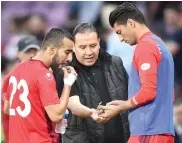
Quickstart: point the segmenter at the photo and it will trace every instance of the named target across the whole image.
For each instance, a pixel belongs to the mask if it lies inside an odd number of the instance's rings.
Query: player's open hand
[[[130,100],[125,101],[121,100],[114,100],[116,101],[112,101],[106,104],[106,106],[101,106],[103,105],[99,106],[98,110],[99,109],[100,110],[104,110],[104,113],[98,116],[101,117],[110,119],[112,118],[121,112],[129,109],[132,108],[132,104],[131,104]]]
[[[115,116],[120,113],[120,111],[119,106],[112,105],[110,104],[105,105],[107,106],[103,106],[101,105],[98,110],[103,110],[104,112],[103,113],[98,116],[100,117],[107,118],[107,120],[109,120]]]
[[[107,118],[101,117],[99,115],[99,110],[94,109],[90,109],[91,118],[95,121],[99,123],[104,123],[108,121]]]

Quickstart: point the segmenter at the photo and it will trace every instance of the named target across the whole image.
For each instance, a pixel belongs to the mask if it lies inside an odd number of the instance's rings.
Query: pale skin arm
[[[63,91],[60,99],[60,104],[50,105],[44,107],[44,108],[48,115],[51,120],[56,123],[59,123],[63,117],[68,105],[69,96],[71,88],[72,87],[68,85],[64,85]]]
[[[90,111],[91,109],[85,106],[80,103],[80,99],[78,95],[76,95],[69,98],[69,100],[68,108],[69,108],[75,116],[76,114],[77,116],[86,118],[91,116]]]
[[[95,109],[91,108],[89,108],[85,106],[82,103],[81,105],[80,99],[78,95],[76,95],[71,97],[70,96],[69,101],[68,108],[71,110],[74,115],[84,118],[88,118],[91,117],[94,121],[102,123],[105,123],[106,122],[106,118],[100,117],[99,116],[99,111]]]
[[[51,120],[56,123],[59,123],[63,117],[68,105],[69,97],[71,89],[71,86],[70,85],[66,85],[65,83],[63,90],[60,100],[60,104],[50,105],[44,107],[44,108],[48,115]],[[68,72],[64,67],[63,69],[65,78],[66,77],[67,77],[69,73],[72,73],[77,75],[74,69],[75,68],[69,67],[70,68],[70,72],[68,73]]]

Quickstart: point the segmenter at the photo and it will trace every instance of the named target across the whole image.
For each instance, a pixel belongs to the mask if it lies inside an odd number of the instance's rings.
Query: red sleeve
[[[56,83],[53,75],[51,71],[46,71],[44,72],[40,74],[39,73],[38,82],[38,86],[40,97],[42,104],[44,107],[50,105],[57,104],[61,103],[60,102],[56,88]]]
[[[139,76],[141,84],[141,88],[137,94],[133,97],[130,100],[133,106],[140,106],[149,102],[155,99],[156,95],[157,83],[157,68],[159,64],[161,59],[161,55],[158,49],[157,44],[152,44],[149,42],[144,41],[140,43],[139,43],[136,50],[133,62],[136,68],[139,73]]]
[[[5,141],[9,142],[8,141],[8,139],[9,127],[8,129],[9,125],[9,115],[5,114],[4,111],[4,99],[8,100],[9,102],[9,95],[7,94],[9,83],[9,76],[5,76],[3,80],[1,91],[1,111],[2,121],[2,125],[4,133]]]
[[[8,92],[9,78],[10,78],[8,74],[7,76],[5,76],[4,80],[3,80],[1,93],[2,97],[1,95],[1,100],[5,101],[4,100],[4,98],[9,101],[10,96],[8,96],[10,95],[6,93]]]

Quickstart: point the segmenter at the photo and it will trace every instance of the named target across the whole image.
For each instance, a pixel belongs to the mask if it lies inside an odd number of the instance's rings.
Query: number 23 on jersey
[[[26,117],[30,114],[31,110],[31,105],[29,100],[28,99],[29,91],[27,83],[24,79],[21,79],[18,83],[17,80],[14,76],[11,76],[9,80],[9,85],[12,84],[12,90],[10,94],[10,105],[9,114],[13,116],[17,115],[16,114],[15,110],[16,110],[18,114],[22,117]],[[15,93],[16,95],[17,90],[20,90],[20,88],[23,88],[23,92],[22,93],[18,95],[20,101],[22,101],[24,105],[24,109],[22,110],[20,106],[16,107],[16,109],[11,108],[11,107],[13,100]]]

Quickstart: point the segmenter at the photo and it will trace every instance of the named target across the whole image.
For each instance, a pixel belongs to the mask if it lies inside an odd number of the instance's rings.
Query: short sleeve
[[[78,78],[75,83],[73,85],[71,89],[70,96],[70,97],[76,95],[80,96],[79,95],[79,83],[78,85],[79,81],[78,80],[77,82]]]
[[[40,74],[39,74],[38,78],[38,82],[37,84],[40,96],[40,100],[41,100],[43,106],[46,106],[55,104],[59,104],[60,102],[56,88],[56,83],[53,75],[51,71],[45,71]]]

